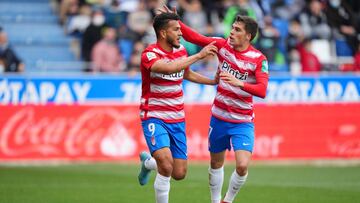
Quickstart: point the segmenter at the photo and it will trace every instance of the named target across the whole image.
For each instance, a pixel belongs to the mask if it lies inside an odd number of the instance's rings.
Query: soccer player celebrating
[[[180,44],[179,40],[182,35],[179,23],[179,16],[173,13],[164,13],[157,15],[154,19],[153,26],[157,36],[157,42],[148,46],[142,53],[141,61],[142,91],[141,102],[140,106],[143,131],[151,155],[145,152],[140,153],[140,158],[142,162],[141,170],[138,177],[141,185],[145,185],[148,181],[150,171],[157,169],[157,173],[154,184],[156,203],[167,203],[169,195],[171,177],[176,180],[180,180],[185,177],[187,169],[187,149],[185,131],[184,104],[182,86],[183,78],[193,82],[204,84],[214,85],[218,83],[218,78],[210,79],[190,70],[188,66],[197,61],[204,58],[209,55],[216,55],[217,49],[211,42],[198,53],[188,57],[185,48]]]
[[[228,189],[222,203],[231,203],[240,189],[244,184],[248,175],[248,167],[252,154],[254,143],[254,127],[253,96],[265,98],[268,81],[268,63],[266,57],[252,46],[251,42],[257,34],[258,28],[257,22],[250,17],[238,15],[232,25],[232,29],[230,35],[227,39],[219,38],[206,37],[196,32],[181,22],[180,23],[184,39],[190,42],[201,46],[205,46],[215,40],[215,45],[218,49],[217,57],[219,62],[218,71],[220,74],[220,78],[216,96],[211,110],[212,114],[209,132],[209,149],[211,158],[209,172],[209,183],[212,203],[220,203],[224,172],[223,168],[225,157],[225,151],[231,149],[231,144],[235,153],[236,167],[230,178]],[[176,13],[176,10],[172,11],[165,6],[160,11],[164,13]]]

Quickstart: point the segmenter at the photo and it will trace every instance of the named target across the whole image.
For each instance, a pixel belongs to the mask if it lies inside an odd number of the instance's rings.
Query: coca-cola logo
[[[328,144],[330,151],[334,154],[342,156],[360,156],[360,130],[358,126],[354,124],[343,124],[339,126],[338,126],[335,131],[333,135],[329,138]]]
[[[102,107],[84,108],[84,111],[76,111],[75,116],[62,116],[61,112],[48,114],[42,113],[34,107],[24,107],[12,114],[3,125],[0,134],[0,154],[13,157],[22,157],[26,156],[41,157],[76,157],[109,156],[114,157],[129,156],[134,154],[137,148],[136,142],[125,126],[136,119],[138,119],[138,115],[134,114],[134,111],[123,111],[120,113],[117,109],[108,107]],[[74,107],[67,109],[64,106],[64,110],[73,110]]]

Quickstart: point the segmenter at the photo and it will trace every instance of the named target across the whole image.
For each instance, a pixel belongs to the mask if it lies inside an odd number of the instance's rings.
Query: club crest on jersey
[[[240,80],[245,80],[243,81],[247,80],[249,72],[248,74],[248,72],[242,73],[237,70],[235,70],[232,68],[230,67],[232,66],[225,61],[224,60],[221,66],[221,70],[223,70],[229,73],[235,77],[236,78]]]
[[[149,61],[151,61],[153,59],[157,58],[156,54],[152,52],[147,52],[146,55]]]
[[[156,145],[155,136],[151,136],[151,143],[154,147]]]

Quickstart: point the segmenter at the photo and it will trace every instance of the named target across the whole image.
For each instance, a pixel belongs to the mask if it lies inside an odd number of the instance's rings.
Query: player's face
[[[167,43],[169,43],[172,47],[179,48],[180,46],[180,38],[182,35],[180,28],[180,26],[179,22],[175,20],[171,20],[170,22],[169,20],[169,25],[167,29],[166,30],[166,39]]]
[[[230,43],[234,48],[243,46],[245,44],[249,43],[251,38],[251,34],[250,34],[245,31],[245,27],[244,23],[240,22],[237,22],[233,23],[231,32],[229,37]]]

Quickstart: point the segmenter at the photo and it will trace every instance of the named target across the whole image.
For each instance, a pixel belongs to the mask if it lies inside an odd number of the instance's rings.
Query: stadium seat
[[[345,40],[336,39],[335,42],[336,51],[336,55],[341,57],[342,56],[353,56],[353,52],[351,48],[347,43]]]

